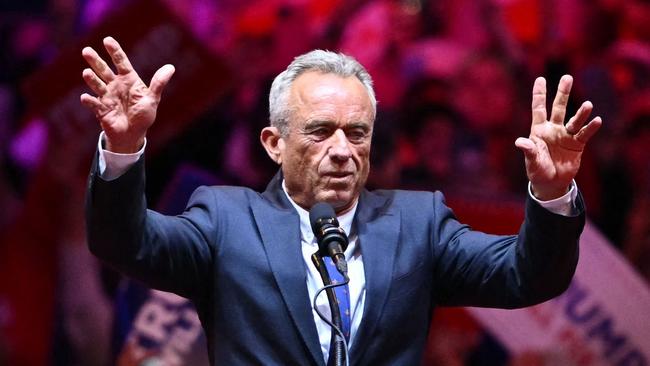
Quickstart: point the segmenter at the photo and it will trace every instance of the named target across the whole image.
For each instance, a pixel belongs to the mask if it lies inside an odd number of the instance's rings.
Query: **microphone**
[[[347,264],[345,259],[344,252],[348,245],[348,238],[344,230],[340,227],[334,210],[331,205],[322,202],[314,205],[309,212],[311,226],[319,246],[319,255],[331,257],[337,269],[347,281]]]

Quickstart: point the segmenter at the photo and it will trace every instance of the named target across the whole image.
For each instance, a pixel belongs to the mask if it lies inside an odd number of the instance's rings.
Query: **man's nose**
[[[349,143],[344,131],[338,128],[331,137],[332,142],[329,149],[329,154],[332,159],[338,161],[346,161],[351,158],[352,154]]]

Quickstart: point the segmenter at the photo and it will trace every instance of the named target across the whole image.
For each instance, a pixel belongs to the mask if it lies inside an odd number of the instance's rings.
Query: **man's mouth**
[[[351,172],[330,172],[323,174],[328,177],[339,178],[344,178],[353,175],[353,173]]]

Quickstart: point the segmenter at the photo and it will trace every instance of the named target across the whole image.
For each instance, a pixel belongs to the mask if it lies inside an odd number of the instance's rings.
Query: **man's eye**
[[[355,142],[359,142],[363,141],[366,137],[366,132],[362,130],[352,130],[347,133],[347,136],[350,141]]]
[[[325,128],[319,128],[314,130],[313,130],[309,133],[312,135],[318,137],[325,137],[329,135],[329,130]]]

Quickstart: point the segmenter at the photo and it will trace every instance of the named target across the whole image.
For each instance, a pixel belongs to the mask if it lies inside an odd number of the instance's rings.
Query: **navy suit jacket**
[[[155,288],[174,292],[191,299],[195,304],[207,336],[210,361],[216,365],[324,365],[306,283],[306,270],[300,247],[299,217],[281,188],[282,175],[278,173],[263,193],[240,187],[201,187],[195,191],[184,213],[178,216],[166,216],[146,209],[144,165],[142,159],[119,179],[108,182],[100,179],[95,163],[90,174],[87,196],[88,243],[92,252],[117,269]],[[529,199],[526,208],[526,217],[518,235],[498,236],[477,232],[457,221],[440,193],[387,190],[361,193],[354,223],[363,257],[366,283],[366,300],[361,324],[350,351],[352,365],[419,365],[427,336],[433,308],[438,305],[460,305],[513,308],[536,304],[560,294],[569,284],[577,262],[579,236],[584,224],[582,200],[578,199],[580,215],[565,218],[549,212]]]

